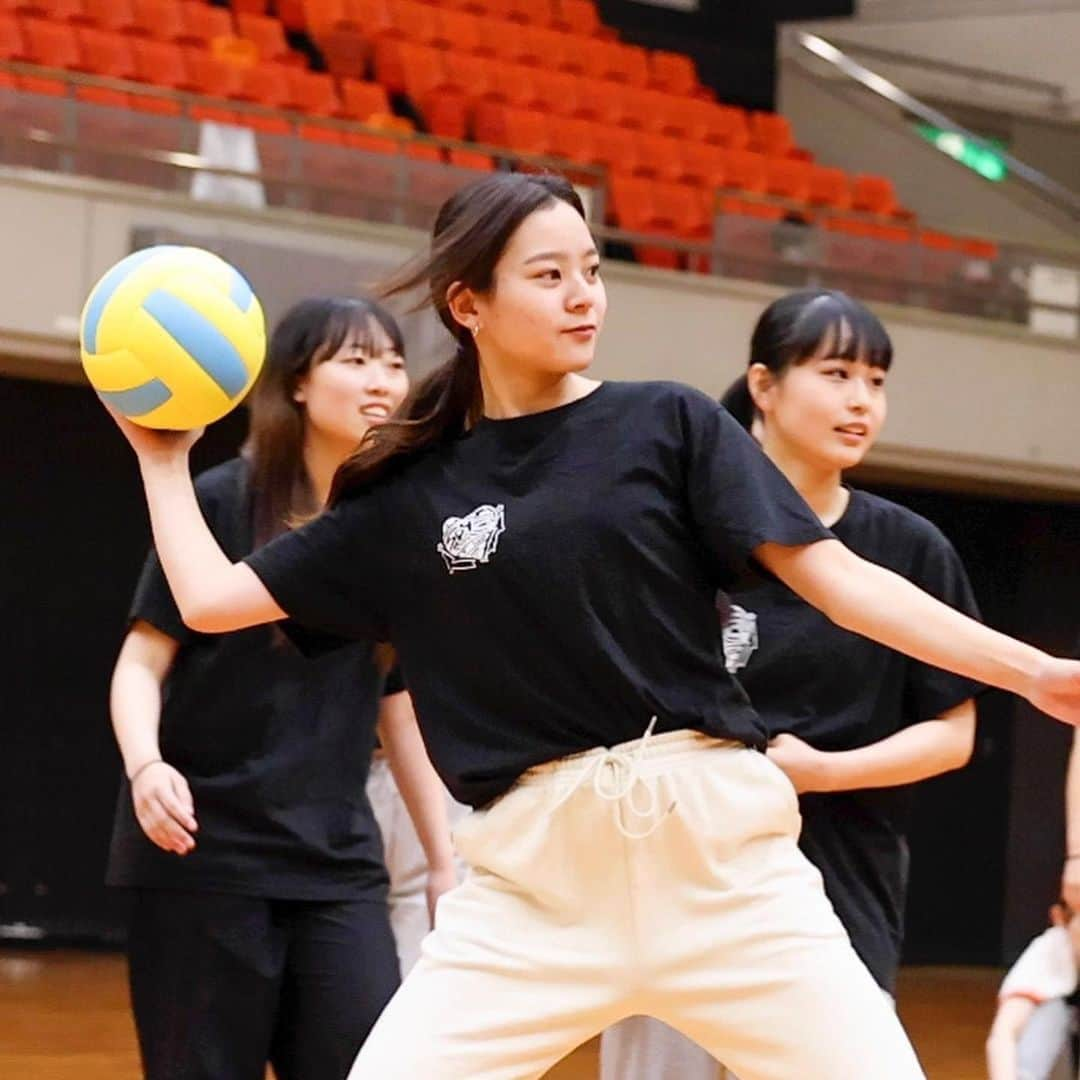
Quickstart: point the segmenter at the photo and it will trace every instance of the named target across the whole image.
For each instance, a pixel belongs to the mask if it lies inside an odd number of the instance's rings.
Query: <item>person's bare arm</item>
[[[437,898],[457,883],[448,817],[446,791],[429,758],[418,727],[410,695],[405,691],[382,698],[378,723],[379,736],[395,781],[414,825],[428,863],[428,881],[427,894],[429,913],[433,920]]]
[[[986,1052],[989,1080],[1018,1080],[1017,1061],[1017,1047],[1023,1030],[1036,1009],[1036,1004],[1027,998],[1012,996],[1000,1001],[986,1044]]]
[[[1080,741],[1074,732],[1069,759],[1065,792],[1065,818],[1066,850],[1062,878],[1062,898],[1072,911],[1080,911]]]
[[[175,639],[142,620],[136,620],[126,637],[115,665],[110,692],[110,708],[113,728],[124,764],[125,773],[131,781],[131,792],[136,818],[149,839],[165,850],[184,855],[193,848],[197,824],[191,792],[185,779],[172,765],[162,760],[158,737],[162,700],[162,687],[175,659],[179,646]]]
[[[1024,696],[1039,710],[1067,723],[1080,723],[1080,662],[1052,657],[1036,648],[991,629],[944,604],[896,574],[857,556],[837,540],[825,540],[794,548],[767,542],[753,551],[756,558],[801,597],[828,616],[836,624],[924,662]]]
[[[962,767],[970,758],[974,744],[976,713],[974,701],[970,699],[936,718],[914,724],[870,745],[850,750],[830,752],[814,748],[792,734],[782,734],[771,740],[767,755],[785,771],[799,792],[823,792],[890,787],[912,783]]]

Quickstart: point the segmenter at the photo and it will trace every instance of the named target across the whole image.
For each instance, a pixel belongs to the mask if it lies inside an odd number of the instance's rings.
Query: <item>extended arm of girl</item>
[[[164,850],[185,854],[194,847],[193,834],[197,828],[192,797],[186,780],[176,769],[162,760],[158,738],[163,684],[178,651],[177,641],[144,621],[136,621],[124,641],[114,670],[110,695],[112,723],[124,764],[125,773],[131,782],[131,794],[137,820],[149,839]]]
[[[427,897],[429,913],[433,921],[437,898],[457,883],[447,810],[445,790],[430,761],[418,727],[410,695],[404,691],[383,697],[378,720],[378,732],[393,776],[417,833],[428,863]]]
[[[891,571],[860,558],[835,539],[794,547],[765,543],[754,550],[755,558],[799,595],[826,615],[836,624],[924,662],[1024,696],[1039,709],[1060,720],[1075,724],[1080,722],[1080,662],[1059,659],[980,624],[939,601]]]
[[[785,771],[799,792],[823,792],[899,786],[916,782],[963,766],[969,760],[974,744],[976,717],[974,700],[969,700],[933,719],[914,724],[870,745],[851,750],[830,752],[816,749],[794,735],[781,734],[771,741],[767,755]]]

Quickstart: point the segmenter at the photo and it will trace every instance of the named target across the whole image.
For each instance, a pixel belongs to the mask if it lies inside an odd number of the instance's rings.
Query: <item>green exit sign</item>
[[[940,150],[985,178],[995,182],[1004,180],[1008,172],[1004,157],[994,150],[979,144],[958,133],[943,130],[926,123],[917,123],[916,128],[920,135]]]

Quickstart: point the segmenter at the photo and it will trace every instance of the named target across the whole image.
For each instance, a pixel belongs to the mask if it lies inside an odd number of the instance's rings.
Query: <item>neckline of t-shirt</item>
[[[840,485],[847,490],[848,494],[847,504],[839,517],[831,525],[826,526],[830,531],[834,531],[839,527],[843,526],[847,520],[851,517],[854,504],[859,493],[858,489],[852,487],[846,484]]]
[[[510,430],[519,430],[535,425],[543,425],[581,408],[606,392],[610,382],[602,381],[588,393],[571,401],[546,409],[517,416],[501,418],[481,417],[474,426],[474,432],[484,429],[505,431]]]

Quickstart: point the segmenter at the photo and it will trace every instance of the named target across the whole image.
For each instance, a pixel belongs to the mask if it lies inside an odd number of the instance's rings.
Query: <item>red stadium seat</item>
[[[842,169],[817,166],[813,166],[811,174],[810,196],[809,200],[812,205],[840,210],[849,209],[851,205],[851,188],[848,176]]]
[[[140,34],[140,30],[137,21],[132,0],[83,0],[84,11],[87,19],[99,28],[120,32]]]
[[[232,16],[228,9],[212,6],[197,0],[182,0],[176,6],[181,26],[178,43],[207,48],[214,38],[231,36],[234,31]]]
[[[134,22],[130,32],[159,40],[179,42],[184,36],[184,19],[180,4],[173,0],[133,0],[132,7]]]
[[[349,118],[362,123],[367,123],[374,117],[389,116],[392,112],[385,88],[380,84],[356,79],[346,78],[340,81],[343,113]]]
[[[769,112],[756,111],[749,114],[750,148],[772,157],[784,157],[789,155],[794,146],[790,124],[785,116]]]
[[[812,173],[813,167],[807,162],[795,159],[770,157],[767,161],[766,172],[766,191],[770,194],[800,203],[809,203],[811,194]]]
[[[554,17],[551,26],[568,32],[590,36],[603,36],[604,29],[594,0],[556,0]]]
[[[699,83],[696,67],[690,57],[681,53],[654,49],[649,55],[650,85],[656,89],[675,95],[691,96],[696,93]]]
[[[257,49],[260,62],[282,63],[294,66],[306,66],[307,62],[304,55],[291,49],[285,37],[283,26],[279,20],[263,15],[239,11],[235,16],[237,35],[253,42]]]

